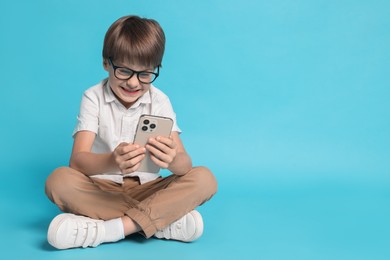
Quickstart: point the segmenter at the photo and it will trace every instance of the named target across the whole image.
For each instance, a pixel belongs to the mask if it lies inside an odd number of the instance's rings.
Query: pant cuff
[[[149,238],[153,236],[157,231],[156,227],[152,224],[152,221],[151,221],[149,216],[145,214],[141,211],[135,208],[131,208],[126,212],[124,213],[129,217],[141,227],[143,235],[147,238]]]

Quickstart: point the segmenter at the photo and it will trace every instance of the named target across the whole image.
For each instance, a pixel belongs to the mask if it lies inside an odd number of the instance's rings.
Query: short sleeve
[[[98,117],[99,111],[98,100],[97,96],[92,92],[86,91],[83,95],[81,102],[79,114],[77,117],[77,123],[73,132],[72,136],[74,137],[75,134],[80,131],[85,131],[85,130],[93,132],[97,134],[98,130],[98,124],[99,126]]]
[[[155,115],[159,116],[168,117],[172,119],[173,121],[173,126],[172,131],[177,131],[175,132],[181,133],[181,129],[179,127],[177,123],[176,114],[173,109],[172,105],[168,97],[167,96],[163,96],[159,98],[159,101],[157,104],[158,104],[156,107],[154,111]]]

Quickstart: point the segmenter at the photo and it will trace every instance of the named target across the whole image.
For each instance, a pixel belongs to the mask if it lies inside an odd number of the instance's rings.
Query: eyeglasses
[[[128,80],[135,74],[137,75],[137,79],[142,83],[147,84],[154,82],[159,75],[159,66],[157,66],[157,70],[156,72],[144,71],[137,71],[124,67],[119,67],[114,65],[110,57],[109,60],[111,64],[114,71],[114,74],[117,79],[124,80]]]

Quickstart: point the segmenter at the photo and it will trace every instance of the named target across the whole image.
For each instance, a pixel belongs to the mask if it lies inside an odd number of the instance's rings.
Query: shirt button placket
[[[128,111],[128,113],[125,113],[122,117],[121,132],[120,136],[121,142],[130,142],[131,138],[130,134],[131,132],[131,116]]]

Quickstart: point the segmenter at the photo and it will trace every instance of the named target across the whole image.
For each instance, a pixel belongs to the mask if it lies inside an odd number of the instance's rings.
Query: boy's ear
[[[109,71],[109,63],[107,59],[103,59],[103,66],[106,71]]]

